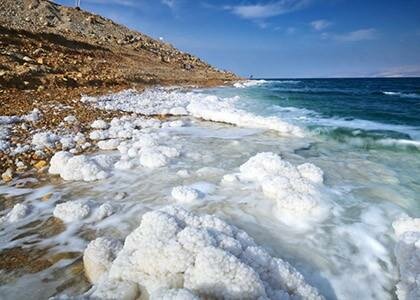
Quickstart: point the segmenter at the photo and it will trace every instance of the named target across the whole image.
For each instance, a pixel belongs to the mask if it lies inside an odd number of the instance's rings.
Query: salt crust
[[[93,181],[103,179],[110,175],[109,171],[113,166],[113,158],[105,155],[97,155],[92,157],[88,157],[84,155],[74,155],[71,153],[64,151],[59,151],[51,159],[50,164],[49,173],[60,175],[64,180],[85,181]]]
[[[171,194],[173,198],[179,202],[184,203],[190,203],[196,201],[199,197],[199,192],[195,189],[191,187],[185,186],[178,186],[173,188]]]
[[[93,203],[86,201],[82,201],[77,200],[73,201],[68,201],[63,203],[57,204],[53,212],[54,217],[61,219],[64,222],[69,223],[81,221],[85,219],[91,215],[93,215],[93,221],[98,221],[110,216],[115,212],[115,208],[110,202],[106,202],[98,206]]]
[[[286,262],[279,258],[272,257],[265,249],[257,245],[247,233],[211,215],[196,215],[182,208],[170,206],[159,210],[149,212],[143,215],[140,226],[128,235],[121,250],[116,242],[101,239],[91,242],[85,252],[84,258],[85,266],[89,271],[89,277],[95,283],[90,296],[102,299],[116,299],[116,293],[124,293],[117,295],[122,299],[135,299],[140,291],[151,295],[151,299],[189,299],[208,298],[243,299],[323,299],[313,287],[306,283],[302,275]],[[115,260],[110,261],[115,255]]]
[[[4,216],[0,218],[0,224],[5,223],[14,223],[19,221],[25,218],[30,212],[30,208],[27,204],[18,203]]]
[[[274,130],[284,135],[288,135],[303,136],[302,130],[298,127],[282,121],[276,117],[266,117],[258,116],[244,110],[237,108],[235,104],[239,97],[227,98],[220,98],[216,96],[190,92],[171,91],[163,89],[151,89],[141,93],[131,90],[127,90],[119,93],[98,97],[83,97],[81,101],[88,102],[102,109],[109,110],[120,110],[130,112],[141,113],[147,115],[167,114],[178,115],[183,115],[187,114],[194,117],[211,121],[222,122],[244,127],[259,128]]]
[[[258,189],[261,189],[264,195],[269,198],[275,200],[275,204],[276,212],[281,219],[288,215],[304,217],[315,217],[321,219],[325,217],[326,204],[321,201],[319,189],[323,184],[323,171],[315,165],[309,163],[305,163],[296,167],[276,154],[271,152],[259,153],[252,157],[239,168],[240,173],[229,174],[225,175],[222,180],[222,184],[255,184]]]
[[[397,239],[397,243],[394,251],[399,268],[400,280],[396,286],[396,293],[399,300],[411,300],[420,299],[420,218],[411,218],[407,216],[402,216],[392,223]]]

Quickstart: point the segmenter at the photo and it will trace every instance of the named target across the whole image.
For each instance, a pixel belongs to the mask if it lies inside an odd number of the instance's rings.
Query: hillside
[[[26,113],[33,108],[24,100],[28,94],[50,98],[49,94],[55,97],[63,94],[62,89],[66,90],[65,94],[72,98],[81,93],[93,93],[130,87],[140,88],[151,85],[199,85],[203,86],[216,85],[237,79],[234,74],[216,69],[194,56],[178,50],[169,44],[155,40],[141,33],[131,30],[108,19],[85,11],[59,5],[49,1],[39,0],[0,0],[0,96],[4,105],[0,108],[0,115],[19,113]],[[21,102],[18,113],[15,108],[17,100]]]

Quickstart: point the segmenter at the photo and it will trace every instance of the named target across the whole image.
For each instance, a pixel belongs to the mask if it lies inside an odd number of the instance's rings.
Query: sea
[[[337,79],[259,79],[246,81],[230,86],[212,88],[176,89],[155,91],[151,100],[171,101],[171,96],[180,99],[217,99],[218,103],[227,102],[247,117],[238,121],[231,116],[223,120],[223,106],[212,114],[177,116],[172,118],[185,120],[186,126],[160,128],[164,142],[177,148],[182,154],[168,165],[151,170],[140,166],[129,170],[114,170],[107,179],[91,182],[67,181],[54,177],[40,181],[30,187],[0,184],[0,200],[28,203],[33,207],[31,215],[15,224],[0,226],[0,250],[23,248],[33,254],[28,260],[48,261],[48,267],[28,271],[23,265],[12,271],[0,270],[0,299],[43,299],[60,294],[80,295],[91,287],[82,277],[80,267],[83,251],[89,241],[98,236],[108,235],[122,240],[138,226],[144,213],[176,202],[171,195],[173,186],[186,185],[196,188],[203,196],[201,200],[185,206],[197,213],[213,214],[245,231],[274,256],[282,258],[298,270],[309,284],[317,288],[326,299],[396,299],[395,289],[399,279],[399,270],[394,251],[397,243],[392,223],[401,216],[420,217],[420,78],[341,78]],[[254,183],[224,183],[225,174],[239,174],[241,165],[257,154],[272,152],[294,166],[309,163],[323,170],[323,184],[317,190],[317,201],[326,208],[320,216],[307,216],[301,213],[299,204],[286,213]],[[102,221],[67,224],[59,230],[54,231],[52,213],[56,204],[73,200],[81,200],[101,203],[109,201],[118,207],[117,212]],[[136,110],[143,104],[142,95],[127,94],[106,99],[108,109],[116,101],[138,99],[138,105],[125,107],[125,111]],[[284,134],[269,127],[270,123],[279,121],[298,128],[302,134]],[[118,150],[100,152],[113,157],[119,157]],[[2,215],[7,214],[7,209],[3,207]]]

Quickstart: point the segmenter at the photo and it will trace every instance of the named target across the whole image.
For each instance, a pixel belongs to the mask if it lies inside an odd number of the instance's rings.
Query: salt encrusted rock
[[[50,163],[49,173],[60,175],[64,180],[85,181],[92,181],[104,179],[109,176],[108,170],[113,166],[114,160],[112,157],[102,155],[98,155],[92,158],[82,155],[75,156],[69,152],[61,151],[52,156]]]
[[[0,152],[8,152],[8,151],[10,147],[10,142],[6,140],[2,139],[0,139]]]
[[[168,158],[163,154],[155,147],[148,147],[150,148],[146,148],[142,149],[140,156],[140,164],[145,167],[152,169],[162,167],[168,164]]]
[[[186,186],[178,186],[173,188],[171,194],[174,199],[180,202],[186,203],[193,202],[199,198],[199,192],[193,188]]]
[[[55,143],[59,141],[60,137],[53,133],[49,131],[45,132],[43,132],[33,135],[32,140],[32,145],[37,149],[41,150],[45,148],[53,148],[55,147]]]
[[[85,273],[87,277],[91,283],[97,283],[102,275],[108,271],[112,262],[115,258],[117,254],[122,248],[122,243],[116,240],[109,238],[100,237],[90,242],[84,252],[83,256],[83,260],[85,269]]]
[[[95,216],[96,220],[101,220],[106,218],[110,216],[115,213],[115,208],[110,202],[106,202],[99,206],[95,212]]]
[[[95,120],[91,125],[91,128],[98,129],[107,129],[109,127],[107,123],[103,120],[97,119],[99,120]]]
[[[66,135],[68,136],[61,137],[60,140],[59,140],[63,150],[68,150],[74,148],[76,146],[76,142],[74,141],[74,137],[70,135]]]
[[[63,119],[63,120],[68,123],[71,124],[72,124],[77,122],[77,118],[75,116],[71,115],[67,116]]]
[[[308,163],[303,164],[296,167],[284,160],[276,154],[268,152],[259,153],[240,166],[240,172],[236,174],[229,174],[224,176],[222,180],[223,184],[245,183],[249,182],[254,183],[262,190],[265,196],[275,200],[276,208],[276,212],[284,222],[287,220],[286,215],[305,217],[313,217],[320,220],[326,217],[328,213],[328,205],[320,199],[319,187],[323,181],[323,174],[322,170],[312,164]]]
[[[79,201],[68,201],[57,205],[56,206],[53,212],[54,217],[61,219],[62,221],[70,223],[71,222],[80,221],[86,218],[90,213],[90,209],[89,205],[83,202]]]
[[[396,286],[396,293],[399,300],[409,300],[420,299],[420,222],[420,218],[411,218],[407,216],[403,216],[392,223],[397,239],[397,243],[395,249],[395,255],[396,257],[400,275],[400,280]]]
[[[183,296],[188,299],[204,298],[245,299],[322,299],[317,290],[306,283],[302,275],[286,262],[278,258],[271,257],[265,249],[259,246],[243,231],[211,215],[195,215],[181,208],[175,207],[167,207],[160,210],[149,212],[143,215],[140,226],[127,236],[122,250],[118,252],[107,273],[103,273],[103,269],[89,276],[96,278],[101,277],[100,282],[94,286],[94,295],[107,295],[123,284],[129,284],[131,292],[136,289],[132,286],[141,285],[152,298],[176,299]],[[105,264],[109,265],[109,260],[103,259]]]
[[[4,216],[0,218],[0,224],[4,222],[13,223],[21,220],[25,218],[30,212],[30,207],[25,204],[19,203],[15,205],[14,206],[11,211],[10,211]]]
[[[110,139],[108,140],[103,140],[98,142],[97,145],[100,149],[105,150],[112,150],[117,149],[120,143],[120,140],[118,139]]]
[[[92,140],[105,140],[109,138],[109,132],[106,130],[95,130],[90,132],[89,137]]]

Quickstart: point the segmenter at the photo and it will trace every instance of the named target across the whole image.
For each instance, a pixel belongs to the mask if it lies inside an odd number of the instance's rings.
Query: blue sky
[[[238,0],[234,1],[220,0],[81,0],[83,9],[106,16],[118,22],[156,38],[161,37],[178,48],[196,55],[219,68],[230,70],[240,75],[247,76],[252,74],[256,77],[350,77],[373,76],[420,76],[420,0],[256,0],[252,1]],[[57,3],[72,5],[74,0],[58,0]]]

